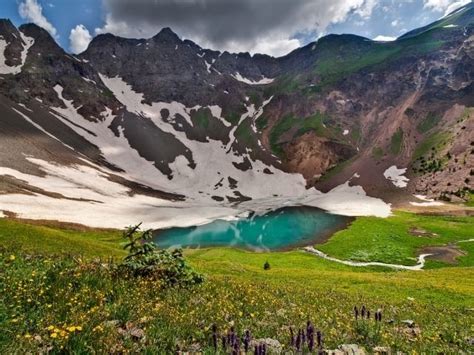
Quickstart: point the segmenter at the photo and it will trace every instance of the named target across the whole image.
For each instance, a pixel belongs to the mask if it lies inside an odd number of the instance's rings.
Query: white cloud
[[[460,7],[465,5],[471,2],[471,0],[424,0],[424,7],[439,12],[443,12],[445,16],[446,15]]]
[[[295,39],[273,38],[269,37],[267,38],[263,38],[251,49],[252,53],[264,53],[275,57],[282,56],[296,49],[302,45],[299,40]],[[239,46],[239,44],[235,44],[234,46],[230,45],[229,47],[238,52],[245,51],[249,50],[244,46]]]
[[[392,27],[397,27],[399,24],[399,20],[396,19],[392,21],[391,24]]]
[[[25,20],[33,23],[41,27],[47,31],[55,38],[57,38],[57,30],[48,20],[42,13],[42,6],[35,0],[23,0],[19,5],[18,11],[21,18]]]
[[[459,0],[454,2],[447,7],[445,11],[445,15],[446,15],[467,4],[471,2],[471,0]]]
[[[396,37],[390,36],[378,35],[372,40],[377,41],[386,42],[393,41],[394,41],[398,38]]]
[[[87,47],[92,39],[92,37],[88,30],[84,25],[80,24],[71,30],[69,38],[70,42],[70,49],[73,53],[77,54],[82,52],[87,49]]]
[[[279,1],[271,0],[239,0],[191,0],[179,1],[157,0],[144,0],[133,2],[126,0],[104,0],[104,7],[106,12],[105,23],[103,27],[95,29],[95,34],[110,33],[127,38],[148,38],[154,36],[162,27],[170,27],[181,36],[192,40],[204,47],[232,52],[245,51],[252,53],[264,53],[276,56],[285,54],[299,46],[300,42],[294,38],[296,34],[306,34],[310,37],[324,32],[329,25],[343,22],[353,13],[364,19],[368,19],[381,0],[300,0],[295,2],[284,0]]]
[[[362,18],[367,19],[372,15],[372,12],[375,7],[378,3],[378,0],[364,0],[361,5],[357,6],[355,12],[361,16]]]

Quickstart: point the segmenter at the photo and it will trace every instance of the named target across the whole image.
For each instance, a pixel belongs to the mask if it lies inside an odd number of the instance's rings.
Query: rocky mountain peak
[[[173,32],[171,28],[167,27],[165,27],[153,37],[153,40],[161,43],[174,44],[178,44],[182,42],[178,35],[174,32]]]
[[[9,19],[0,19],[0,36],[2,36],[4,37],[12,33],[17,32],[16,28],[15,27]]]
[[[32,23],[20,25],[19,29],[25,36],[30,37],[34,39],[34,49],[38,50],[38,51],[50,54],[60,54],[64,53],[64,51],[47,31],[37,25]]]

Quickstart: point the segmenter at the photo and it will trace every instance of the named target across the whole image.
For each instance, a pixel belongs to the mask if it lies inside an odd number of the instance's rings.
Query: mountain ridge
[[[389,42],[378,42],[354,35],[329,35],[279,58],[245,53],[234,54],[204,49],[190,40],[182,40],[168,27],[149,39],[127,39],[108,34],[96,36],[86,51],[76,56],[66,53],[46,31],[35,25],[23,25],[17,29],[0,20],[4,59],[0,66],[0,134],[4,137],[0,157],[1,166],[10,174],[0,174],[0,196],[15,193],[25,200],[30,195],[61,199],[72,198],[60,187],[37,182],[39,177],[48,180],[49,173],[64,179],[61,169],[93,180],[105,176],[112,191],[124,185],[128,196],[147,196],[167,200],[210,205],[219,210],[229,208],[254,209],[257,202],[269,208],[266,201],[316,201],[316,189],[327,192],[345,184],[360,185],[368,195],[394,203],[405,203],[418,194],[436,198],[457,200],[472,192],[472,160],[474,44],[474,8],[471,4],[417,34]],[[393,166],[404,168],[409,181],[402,189],[386,176]],[[16,205],[8,206],[14,213],[27,213]],[[115,201],[124,192],[106,198]]]

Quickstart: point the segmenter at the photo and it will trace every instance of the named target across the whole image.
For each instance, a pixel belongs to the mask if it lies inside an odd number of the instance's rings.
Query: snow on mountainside
[[[54,219],[100,227],[122,227],[142,219],[146,226],[156,228],[202,224],[217,218],[234,218],[252,211],[260,213],[286,205],[308,205],[347,215],[388,215],[391,207],[381,199],[410,199],[414,193],[431,197],[459,195],[472,188],[469,169],[474,165],[471,145],[474,120],[474,100],[472,79],[474,54],[473,7],[467,6],[465,11],[434,28],[390,43],[378,43],[354,35],[328,36],[281,58],[258,55],[222,53],[204,49],[166,29],[150,39],[140,40],[101,35],[94,39],[85,53],[75,57],[64,52],[45,31],[34,25],[24,25],[18,30],[8,21],[0,21],[1,48],[0,87],[0,214],[14,213],[23,218]]]
[[[10,66],[6,64],[5,51],[9,43],[2,37],[0,37],[0,74],[18,74],[21,70],[21,69],[25,62],[28,50],[34,43],[34,39],[29,37],[24,36],[23,33],[19,32],[21,37],[21,41],[23,46],[21,53],[21,63],[16,66]]]
[[[263,77],[263,78],[257,81],[251,80],[247,78],[245,78],[239,73],[234,74],[236,75],[232,74],[232,77],[236,79],[237,80],[250,85],[263,85],[272,83],[275,80],[273,79],[267,78]]]

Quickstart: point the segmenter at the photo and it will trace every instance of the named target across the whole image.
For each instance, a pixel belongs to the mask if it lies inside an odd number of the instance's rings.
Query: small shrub
[[[264,264],[264,267],[263,265],[264,270],[270,270],[271,267],[268,261],[267,260]]]
[[[151,241],[153,237],[151,230],[141,231],[139,223],[138,225],[127,228],[122,236],[128,241],[124,245],[124,249],[128,250],[128,254],[119,266],[120,271],[135,277],[146,277],[159,280],[165,285],[170,286],[186,286],[203,283],[203,276],[195,272],[187,263],[180,248],[171,251],[158,249],[155,243]]]

